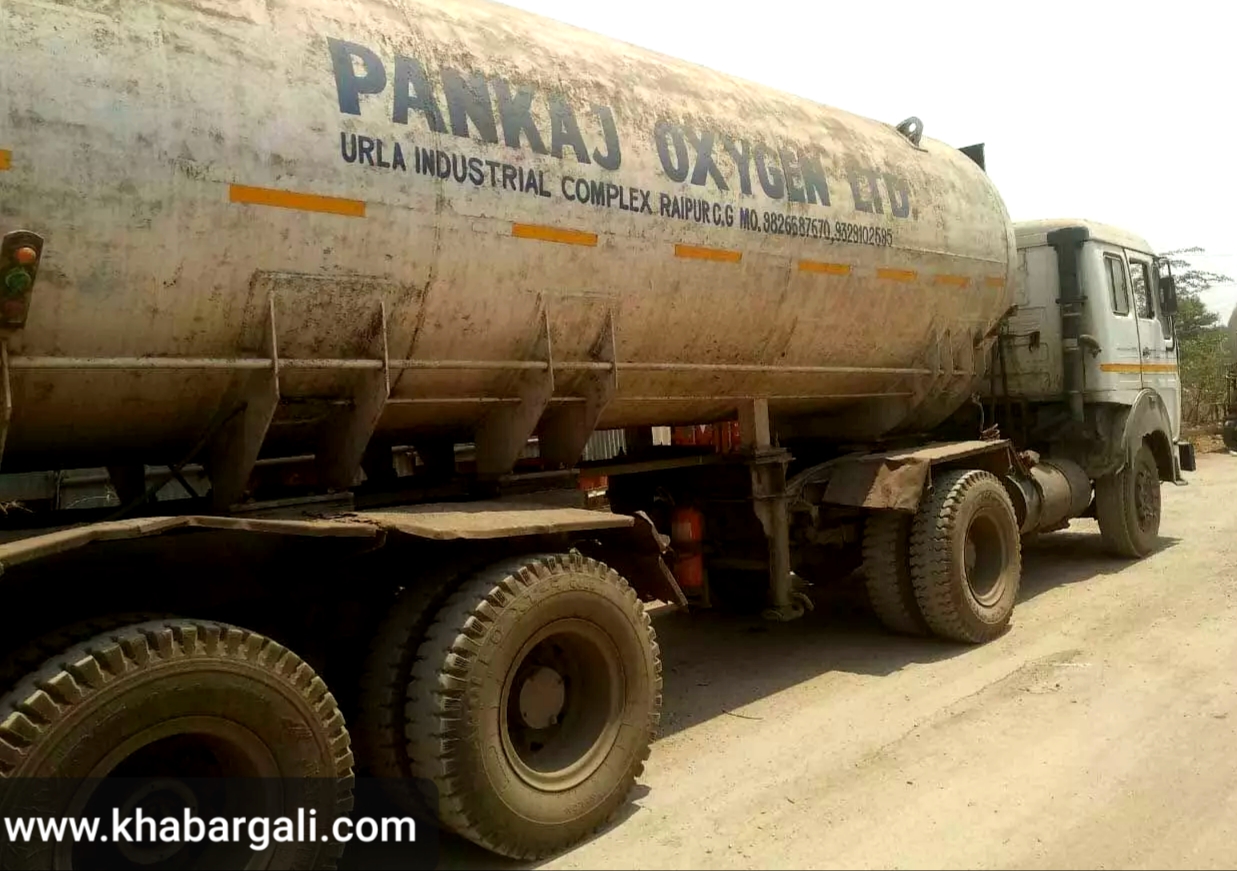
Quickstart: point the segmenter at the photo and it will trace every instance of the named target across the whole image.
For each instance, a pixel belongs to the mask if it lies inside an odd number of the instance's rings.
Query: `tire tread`
[[[920,609],[910,575],[909,552],[910,518],[902,513],[876,513],[868,517],[864,527],[863,548],[863,573],[869,600],[876,615],[886,628],[897,633],[920,636],[928,634],[929,629]]]

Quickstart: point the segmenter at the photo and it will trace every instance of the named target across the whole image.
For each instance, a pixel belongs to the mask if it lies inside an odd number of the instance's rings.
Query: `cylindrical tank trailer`
[[[321,436],[312,405],[352,398],[361,361],[389,360],[390,394],[373,425],[378,436],[404,445],[421,432],[470,438],[502,400],[515,402],[548,367],[551,410],[578,404],[604,379],[608,398],[586,422],[594,428],[706,421],[731,415],[735,396],[768,396],[775,418],[813,413],[818,434],[863,438],[933,424],[969,396],[976,346],[1010,306],[1014,237],[1003,203],[986,174],[967,155],[924,137],[916,120],[897,129],[482,0],[368,3],[157,0],[135,4],[60,3],[56,17],[23,2],[2,5],[0,96],[9,110],[1,132],[0,225],[37,232],[47,240],[25,327],[9,341],[15,408],[4,459],[7,470],[177,459],[202,435],[237,380],[278,355],[280,403],[265,452],[298,453]]]

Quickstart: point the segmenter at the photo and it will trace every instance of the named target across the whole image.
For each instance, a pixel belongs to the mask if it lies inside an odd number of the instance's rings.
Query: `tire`
[[[57,653],[101,633],[132,624],[169,618],[173,615],[137,612],[103,616],[91,618],[50,631],[27,643],[18,650],[0,659],[0,693],[4,693]]]
[[[1230,451],[1237,452],[1237,419],[1226,419],[1222,425],[1221,432],[1222,440],[1226,448]]]
[[[897,633],[922,636],[928,634],[928,626],[920,610],[910,572],[910,541],[912,516],[899,512],[884,512],[869,516],[865,522],[863,544],[863,574],[869,601],[877,617],[886,628]]]
[[[399,593],[389,614],[380,624],[362,672],[356,725],[354,729],[358,761],[372,776],[380,779],[384,787],[396,785],[399,780],[413,776],[408,749],[405,714],[408,685],[417,651],[434,616],[434,607],[443,596],[447,586],[445,582],[421,584],[405,588]],[[398,787],[387,791],[403,805],[409,792]]]
[[[932,494],[920,504],[912,525],[911,546],[911,578],[922,615],[932,632],[943,638],[968,643],[983,643],[999,636],[1007,628],[1017,596],[1021,571],[1021,553],[1019,528],[1010,498],[1001,482],[991,473],[979,470],[946,471],[934,479]]]
[[[72,805],[84,816],[111,819],[110,809],[135,798],[134,778],[158,778],[164,785],[154,798],[190,795],[204,821],[240,811],[243,816],[296,816],[295,807],[317,812],[326,831],[331,819],[352,807],[352,754],[343,718],[325,684],[304,661],[281,645],[255,633],[219,623],[167,619],[115,628],[57,653],[0,699],[0,816],[19,806],[24,816],[67,816]],[[157,858],[183,867],[235,867],[257,857],[268,868],[333,868],[342,846],[334,843],[272,843],[270,853],[255,857],[246,841],[239,844],[193,843]],[[0,868],[108,868],[150,863],[152,857],[136,858],[125,851],[161,849],[108,843],[44,846],[33,843],[0,846]],[[253,786],[255,777],[282,778],[283,794],[278,798]],[[218,778],[246,778],[241,785]],[[194,784],[210,783],[210,789],[194,789]]]
[[[651,621],[633,590],[617,572],[591,559],[575,554],[519,558],[492,566],[465,583],[441,609],[413,666],[407,705],[409,751],[416,773],[437,786],[440,823],[490,851],[520,859],[537,859],[567,849],[603,826],[625,801],[647,758],[661,703],[661,665]]]
[[[1141,558],[1153,551],[1158,541],[1161,512],[1159,472],[1150,445],[1142,443],[1133,461],[1118,473],[1101,478],[1095,482],[1096,513],[1105,549],[1116,556],[1128,558]]]

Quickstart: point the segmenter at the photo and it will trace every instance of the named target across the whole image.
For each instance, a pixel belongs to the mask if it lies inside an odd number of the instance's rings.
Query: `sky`
[[[768,0],[764,3],[654,0],[590,3],[579,0],[504,0],[510,5],[867,117],[896,124],[910,115],[923,119],[926,135],[958,147],[984,142],[987,167],[1014,220],[1062,217],[1085,218],[1121,226],[1148,240],[1158,252],[1199,245],[1207,251],[1194,265],[1237,277],[1237,173],[1237,52],[1225,3],[1170,2],[1147,6],[1114,2],[979,3],[956,0],[869,3],[822,0]],[[1226,320],[1237,304],[1237,283],[1228,283],[1203,294],[1208,306]]]

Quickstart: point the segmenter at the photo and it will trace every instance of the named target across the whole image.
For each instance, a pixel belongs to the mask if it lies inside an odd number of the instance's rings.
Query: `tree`
[[[1227,331],[1220,323],[1220,316],[1206,307],[1200,295],[1215,285],[1233,282],[1229,276],[1196,267],[1189,258],[1205,253],[1201,247],[1191,247],[1168,252],[1162,256],[1171,265],[1177,288],[1178,306],[1175,323],[1179,354],[1183,421],[1194,424],[1214,422],[1226,402],[1229,352]]]
[[[1206,331],[1219,326],[1220,316],[1207,309],[1200,295],[1213,286],[1233,282],[1229,276],[1197,268],[1190,261],[1190,255],[1199,255],[1205,253],[1201,246],[1173,250],[1161,255],[1171,266],[1176,284],[1178,300],[1178,310],[1175,320],[1176,334],[1183,347]]]
[[[1226,330],[1217,327],[1209,329],[1181,345],[1179,374],[1182,387],[1182,419],[1184,423],[1195,424],[1214,423],[1225,411],[1227,393],[1228,351]]]

